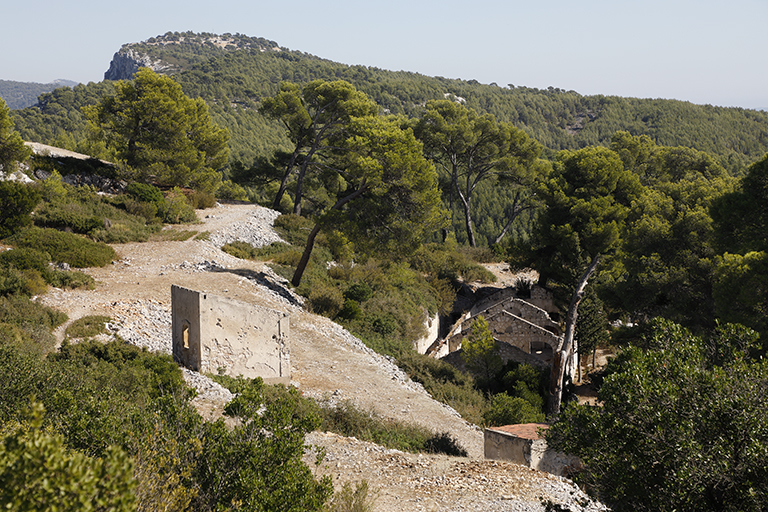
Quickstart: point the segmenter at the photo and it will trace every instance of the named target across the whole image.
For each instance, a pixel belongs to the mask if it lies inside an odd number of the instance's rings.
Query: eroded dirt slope
[[[108,315],[114,320],[112,329],[130,342],[156,350],[171,351],[171,288],[174,284],[272,308],[291,315],[291,358],[292,382],[306,395],[319,398],[346,399],[389,418],[419,423],[437,432],[450,432],[470,454],[469,459],[406,454],[331,434],[314,433],[308,442],[327,448],[326,462],[316,470],[333,476],[335,484],[365,480],[379,493],[376,510],[383,512],[410,510],[542,510],[541,497],[563,504],[581,495],[568,482],[517,465],[482,460],[482,431],[461,419],[455,411],[433,400],[419,385],[412,382],[391,362],[368,349],[346,331],[329,320],[303,311],[302,300],[291,293],[286,282],[263,264],[234,258],[218,249],[221,244],[232,239],[254,237],[267,243],[277,238],[271,228],[275,212],[251,205],[226,205],[197,213],[202,223],[191,228],[210,232],[210,240],[115,244],[120,259],[104,268],[84,269],[98,281],[95,291],[51,291],[40,300],[67,313],[71,321],[86,315]],[[223,404],[222,395],[201,393],[200,408],[205,415],[217,415]],[[57,333],[61,340],[66,324]]]

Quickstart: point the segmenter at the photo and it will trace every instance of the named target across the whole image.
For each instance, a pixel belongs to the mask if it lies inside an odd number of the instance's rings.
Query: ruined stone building
[[[518,296],[514,288],[503,289],[476,303],[453,327],[447,336],[431,345],[426,353],[439,359],[460,350],[462,341],[470,335],[475,318],[481,315],[486,319],[493,336],[499,342],[505,343],[525,353],[548,363],[551,359],[551,354],[556,350],[563,337],[563,333],[559,323],[560,313],[553,301],[551,293],[535,285],[526,297]],[[576,362],[570,361],[566,371],[568,375],[573,376]]]

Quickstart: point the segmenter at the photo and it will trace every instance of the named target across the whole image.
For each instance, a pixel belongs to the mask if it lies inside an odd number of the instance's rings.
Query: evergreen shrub
[[[27,185],[11,181],[0,181],[0,221],[0,239],[7,237],[30,225],[32,221],[31,220],[30,214],[40,201],[41,197],[37,189]]]
[[[511,424],[532,423],[537,423],[544,422],[545,417],[543,411],[535,409],[533,405],[525,399],[518,397],[513,397],[504,392],[493,396],[490,406],[483,415],[484,422],[486,426],[502,426]]]
[[[192,205],[178,186],[167,193],[163,202],[159,207],[159,214],[163,221],[172,224],[191,223],[199,220]]]
[[[50,254],[52,261],[66,263],[76,268],[97,267],[102,267],[112,262],[116,257],[116,252],[108,245],[102,242],[95,242],[80,235],[64,232],[49,228],[31,227],[13,236],[8,241],[17,248],[36,248]]]
[[[90,338],[99,334],[103,334],[107,332],[106,323],[110,322],[111,318],[107,316],[93,315],[82,317],[74,321],[66,328],[65,333],[67,337],[74,338]]]
[[[49,269],[49,262],[52,260],[49,254],[32,247],[20,247],[0,253],[0,267],[13,267],[19,270],[33,269],[43,274]]]

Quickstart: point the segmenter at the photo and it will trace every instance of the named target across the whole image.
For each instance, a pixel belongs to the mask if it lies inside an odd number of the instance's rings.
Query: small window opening
[[[189,324],[184,323],[182,330],[183,344],[183,345],[185,349],[189,349]]]

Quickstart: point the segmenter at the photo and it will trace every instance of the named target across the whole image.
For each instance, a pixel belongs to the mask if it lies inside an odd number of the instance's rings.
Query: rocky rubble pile
[[[281,214],[277,211],[265,208],[255,208],[246,221],[231,225],[229,228],[215,232],[210,235],[209,239],[216,247],[220,247],[228,243],[235,241],[243,241],[255,247],[261,247],[266,246],[274,242],[284,242],[274,230],[273,227],[275,219]],[[206,218],[211,218],[217,214],[206,215]]]
[[[325,458],[320,467],[320,473],[332,475],[335,482],[357,482],[365,478],[369,484],[369,488],[378,490],[374,510],[391,512],[407,510],[482,512],[540,512],[546,510],[546,502],[561,506],[553,510],[566,510],[574,512],[600,512],[608,510],[603,504],[593,501],[568,480],[508,462],[413,454],[385,448],[378,445],[329,433],[314,432],[307,436],[307,442],[325,451]],[[312,454],[308,454],[305,461],[310,462]]]

